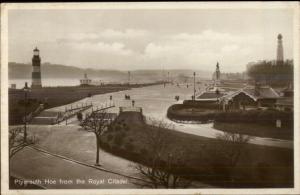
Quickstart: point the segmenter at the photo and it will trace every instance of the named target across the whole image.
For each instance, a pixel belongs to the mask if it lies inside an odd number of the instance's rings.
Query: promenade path
[[[149,86],[150,87],[137,88],[130,90],[98,95],[93,96],[89,98],[84,99],[74,103],[75,104],[88,103],[93,102],[93,105],[98,106],[103,105],[103,102],[107,102],[112,94],[115,107],[107,111],[111,112],[118,113],[120,106],[131,106],[133,100],[135,100],[135,106],[143,108],[143,114],[148,118],[153,118],[159,120],[163,120],[171,124],[174,130],[190,134],[211,138],[216,138],[217,135],[224,132],[214,129],[211,124],[185,124],[177,123],[168,119],[166,115],[168,107],[176,103],[182,103],[182,99],[190,99],[193,89],[192,84],[188,89],[185,84],[178,87],[175,85],[170,85],[170,84],[165,87],[163,85]],[[253,136],[249,143],[260,145],[264,145],[278,147],[289,148],[293,148],[293,141],[287,140],[283,140],[270,138],[258,137]],[[50,111],[63,111],[65,108],[65,106],[62,106],[54,108],[48,110]],[[197,85],[198,92],[206,88],[202,85]],[[125,93],[126,94],[131,96],[131,100],[124,100]],[[180,97],[179,101],[174,100],[176,95]]]
[[[113,172],[117,174],[101,171],[73,162],[34,150],[30,148],[25,148],[24,151],[19,152],[12,160],[12,168],[11,170],[14,176],[18,178],[28,179],[55,178],[55,180],[73,178],[82,178],[86,180],[95,178],[107,180],[108,179],[127,179],[129,183],[120,185],[103,184],[98,186],[85,184],[75,185],[59,185],[61,184],[47,186],[45,187],[54,188],[140,188],[131,182],[133,181],[137,181],[124,176],[139,178],[141,177],[134,167],[135,163],[120,157],[115,156],[100,149],[100,167]],[[94,134],[86,131],[76,124],[62,125],[28,125],[28,134],[36,137],[38,141],[36,147],[44,150],[52,154],[64,156],[64,157],[90,165],[95,165],[96,147],[96,139]],[[211,186],[200,182],[193,182],[192,187],[197,188],[209,187]]]
[[[139,187],[132,183],[132,179],[113,173],[100,170],[56,157],[45,153],[40,152],[34,149],[27,147],[21,152],[14,156],[11,163],[12,175],[17,178],[21,178],[26,181],[30,180],[35,181],[39,180],[41,182],[37,183],[37,184],[47,189],[96,189],[139,188]]]

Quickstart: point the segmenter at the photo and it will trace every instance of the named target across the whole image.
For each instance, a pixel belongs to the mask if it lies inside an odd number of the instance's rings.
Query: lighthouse
[[[283,51],[282,36],[280,33],[277,37],[277,62],[276,60],[277,65],[282,65],[284,61]]]
[[[32,78],[32,83],[31,87],[32,89],[37,88],[42,88],[41,77],[41,66],[40,68],[41,60],[39,55],[39,51],[37,47],[33,50],[32,67],[33,65]]]

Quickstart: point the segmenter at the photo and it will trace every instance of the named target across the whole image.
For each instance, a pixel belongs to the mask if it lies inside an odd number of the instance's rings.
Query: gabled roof
[[[204,92],[197,97],[196,99],[216,99],[224,96],[225,94],[220,92],[218,93],[214,92],[216,91],[207,91],[205,92]]]
[[[220,92],[218,93],[214,92],[216,91],[205,91],[196,98],[198,100],[218,100],[218,98],[220,98],[224,96],[225,94]]]
[[[256,89],[252,86],[248,86],[231,94],[229,94],[223,97],[225,99],[229,100],[236,96],[237,95],[243,93],[251,98],[255,101],[256,101],[259,99],[276,99],[280,97],[273,88],[266,86],[260,87]]]
[[[255,87],[246,87],[243,89],[242,90],[247,93],[253,96],[258,99],[271,98],[279,98],[279,96],[276,91],[272,88],[268,86],[262,86],[255,89]]]

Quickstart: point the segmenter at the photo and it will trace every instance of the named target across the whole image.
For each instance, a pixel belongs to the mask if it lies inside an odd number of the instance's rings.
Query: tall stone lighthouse
[[[41,77],[41,66],[40,68],[41,60],[39,55],[39,51],[36,47],[33,51],[32,66],[33,66],[32,77],[32,83],[31,88],[42,88]]]
[[[278,41],[277,46],[277,57],[276,61],[277,65],[282,65],[284,61],[283,51],[282,36],[280,33],[277,37]]]

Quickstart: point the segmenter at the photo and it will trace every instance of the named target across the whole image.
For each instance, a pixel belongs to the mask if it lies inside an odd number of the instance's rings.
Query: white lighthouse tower
[[[39,51],[36,46],[36,48],[33,50],[32,67],[33,65],[32,78],[32,83],[31,88],[42,88],[41,77],[41,60],[39,55]]]

